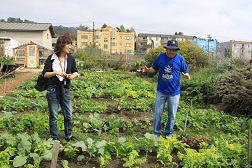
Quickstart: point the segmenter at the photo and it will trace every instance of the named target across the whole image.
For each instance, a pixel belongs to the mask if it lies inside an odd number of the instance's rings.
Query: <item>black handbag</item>
[[[47,90],[48,86],[48,79],[50,78],[44,78],[42,74],[40,74],[37,79],[37,82],[35,86],[35,89],[41,92]]]

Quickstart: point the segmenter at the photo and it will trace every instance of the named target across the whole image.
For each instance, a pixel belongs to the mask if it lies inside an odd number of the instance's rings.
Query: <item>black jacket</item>
[[[75,59],[71,54],[67,54],[67,64],[66,73],[69,74],[76,72],[78,72],[76,65],[76,63]],[[45,62],[43,71],[42,72],[43,76],[46,72],[53,72],[52,66],[53,60],[51,60],[52,56],[53,55],[49,55]],[[59,79],[58,80],[57,76],[52,76],[54,77],[49,78],[48,84],[51,85],[61,85],[61,83]],[[65,87],[69,88],[70,86],[70,80],[66,78],[66,85]]]

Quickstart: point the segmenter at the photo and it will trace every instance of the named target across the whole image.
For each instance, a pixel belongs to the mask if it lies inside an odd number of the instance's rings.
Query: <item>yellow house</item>
[[[114,28],[107,26],[107,27],[99,29],[84,31],[77,30],[77,47],[80,48],[85,48],[88,46],[94,45],[103,50],[104,52],[114,54],[122,54],[133,53],[134,51],[135,36],[135,32],[119,32]]]

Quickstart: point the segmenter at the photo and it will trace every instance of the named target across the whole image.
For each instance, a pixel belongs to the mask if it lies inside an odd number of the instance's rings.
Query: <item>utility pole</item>
[[[94,21],[93,23],[93,46],[95,46],[95,34],[94,25]]]
[[[210,53],[210,48],[209,44],[212,37],[210,36],[212,35],[207,35],[208,43],[208,58]]]

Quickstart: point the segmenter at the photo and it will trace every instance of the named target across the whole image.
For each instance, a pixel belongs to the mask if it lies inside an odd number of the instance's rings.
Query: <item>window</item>
[[[125,47],[131,47],[131,43],[127,43],[126,42]]]
[[[28,46],[28,55],[31,56],[35,56],[35,49],[36,51],[35,46]]]
[[[116,44],[117,43],[113,42],[112,41],[111,46],[116,46]]]
[[[87,42],[81,42],[81,46],[87,46],[88,45]]]
[[[130,40],[131,38],[131,36],[126,36],[125,38],[126,40]]]
[[[108,42],[108,38],[104,38],[104,42]]]
[[[81,39],[88,39],[88,36],[86,35],[81,35]]]
[[[104,44],[104,49],[108,49],[108,44]]]
[[[128,54],[132,52],[132,50],[125,50],[125,53],[129,53]]]
[[[24,49],[18,49],[15,51],[15,55],[18,56],[25,56],[25,54]]]
[[[47,39],[49,39],[49,34],[47,34]]]

